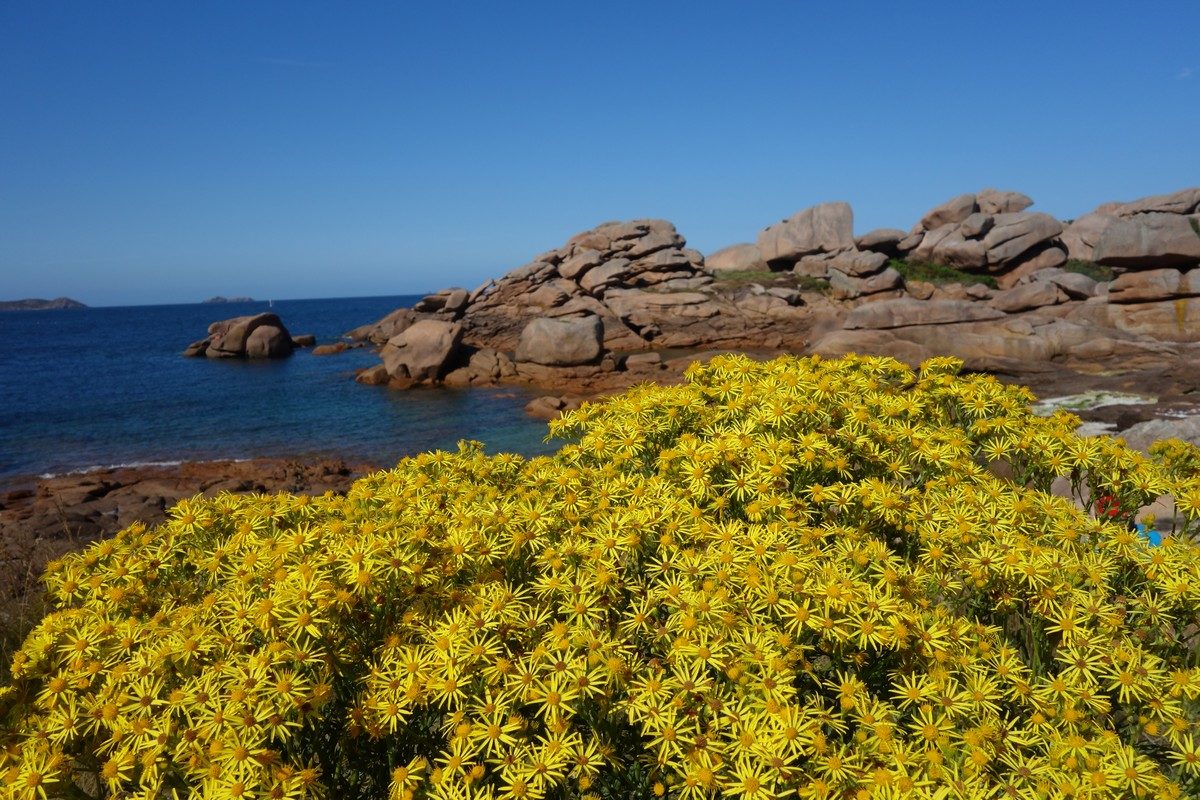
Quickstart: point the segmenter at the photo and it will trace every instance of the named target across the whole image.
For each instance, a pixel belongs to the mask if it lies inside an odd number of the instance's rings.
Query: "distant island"
[[[44,310],[63,309],[78,309],[87,308],[87,304],[65,297],[60,297],[52,299],[29,298],[11,301],[0,301],[0,311]]]
[[[253,298],[246,296],[237,296],[231,297],[219,296],[215,296],[202,301],[206,304],[242,303],[249,302],[254,302]]]

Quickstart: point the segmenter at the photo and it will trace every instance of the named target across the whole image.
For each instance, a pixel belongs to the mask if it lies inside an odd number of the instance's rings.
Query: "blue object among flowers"
[[[1162,533],[1155,528],[1148,527],[1143,523],[1138,522],[1134,524],[1138,533],[1149,541],[1152,546],[1160,546],[1162,543]]]

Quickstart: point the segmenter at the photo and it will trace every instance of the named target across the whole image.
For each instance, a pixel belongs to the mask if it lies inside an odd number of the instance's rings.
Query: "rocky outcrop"
[[[1190,415],[1181,418],[1171,419],[1156,419],[1140,422],[1128,428],[1120,434],[1130,447],[1147,452],[1150,445],[1157,441],[1174,438],[1200,446],[1200,415]]]
[[[1185,273],[1177,269],[1155,269],[1124,273],[1111,282],[1108,292],[1108,302],[1122,304],[1165,300],[1200,295],[1200,270],[1195,270]]]
[[[1070,258],[1136,269],[1148,269],[1171,266],[1193,266],[1200,263],[1200,188],[1191,188],[1172,193],[1148,197],[1126,203],[1106,203],[1071,223],[1062,234],[1062,240]]]
[[[382,345],[395,336],[401,333],[410,326],[419,318],[418,314],[414,309],[406,308],[401,308],[395,310],[376,322],[360,326],[348,332],[346,336],[355,341],[372,343],[378,345]]]
[[[1067,293],[1053,282],[1040,280],[1019,285],[1000,292],[987,301],[991,307],[1008,313],[1014,313],[1058,304],[1068,299]]]
[[[731,271],[764,271],[769,269],[769,265],[762,255],[757,245],[749,243],[742,243],[729,246],[708,255],[705,260],[705,265],[709,271],[716,273]]]
[[[1094,247],[1093,260],[1102,265],[1132,268],[1151,268],[1171,266],[1192,266],[1200,263],[1200,235],[1193,220],[1176,214],[1148,213],[1113,220],[1105,226]]]
[[[538,256],[535,260],[471,292],[464,308],[456,315],[464,325],[464,342],[471,346],[513,350],[526,324],[536,318],[576,317],[589,314],[601,318],[605,347],[612,349],[640,349],[658,335],[670,336],[673,325],[667,313],[657,326],[643,331],[637,323],[626,319],[611,304],[610,292],[634,290],[662,296],[701,289],[713,282],[705,268],[703,255],[689,248],[670,222],[647,219],[606,223],[572,237],[564,246]]]
[[[193,343],[184,351],[184,355],[191,357],[264,359],[290,356],[295,346],[291,336],[277,315],[270,312],[256,315],[240,317],[212,323],[208,329],[208,337]]]
[[[416,322],[388,341],[381,351],[383,364],[389,376],[394,380],[405,380],[415,382],[426,382],[438,380],[445,374],[458,351],[462,338],[462,324],[441,320],[424,319]]]
[[[462,311],[466,306],[470,296],[467,290],[456,287],[443,290],[423,298],[414,305],[413,310],[419,312],[428,312],[455,315]]]
[[[1066,260],[1066,252],[1055,244],[1064,226],[1048,214],[1025,211],[1033,200],[1018,192],[985,189],[977,194],[961,194],[926,212],[911,233],[912,248],[908,255],[909,260],[945,265],[968,272],[1009,273],[1017,269],[1026,274],[1037,269],[1058,266]]]
[[[905,231],[895,228],[878,228],[870,231],[855,239],[855,244],[859,250],[877,252],[889,257],[898,257],[901,253],[900,243],[909,236]]]
[[[1175,231],[1198,214],[1192,192],[1100,206],[1092,218],[1065,225],[1047,214],[1029,210],[1032,199],[1018,192],[987,189],[949,199],[927,212],[911,231],[883,228],[853,237],[853,213],[846,203],[827,203],[805,209],[761,231],[756,242],[729,246],[705,258],[690,248],[670,222],[651,219],[606,223],[571,237],[564,245],[475,290],[447,289],[350,334],[356,340],[386,343],[387,365],[359,373],[360,382],[408,385],[419,379],[464,386],[504,381],[603,390],[643,379],[672,380],[686,354],[667,359],[648,351],[734,349],[833,352],[848,347],[912,358],[922,354],[959,354],[973,368],[1026,376],[1070,364],[1094,374],[1115,374],[1191,354],[1188,345],[1200,338],[1200,292],[1193,292],[1187,263],[1148,271],[1141,262],[1109,269],[1115,280],[1096,281],[1098,267],[1066,265],[1072,235],[1095,230],[1093,250],[1104,236],[1117,237],[1123,223]],[[461,342],[437,349],[437,357],[414,378],[408,368],[396,369],[395,337],[426,321],[461,326]],[[906,281],[903,260],[936,262],[980,277],[958,283]],[[1185,254],[1190,240],[1181,237],[1166,250]]]
[[[257,459],[246,461],[189,462],[177,465],[119,467],[39,479],[26,484],[6,485],[0,492],[0,613],[27,592],[39,590],[38,579],[48,561],[98,538],[110,536],[138,521],[152,527],[166,520],[168,510],[179,501],[200,494],[211,497],[223,492],[292,493],[318,496],[326,492],[345,492],[358,477],[377,468],[366,464],[348,464],[338,459],[303,457],[291,459]]]
[[[1002,318],[1004,312],[966,300],[933,300],[921,301],[909,298],[874,302],[858,306],[847,315],[843,327],[848,330],[859,329],[884,329],[911,326],[923,326]]]
[[[771,264],[794,264],[805,256],[846,251],[856,248],[853,232],[853,218],[850,204],[843,202],[830,202],[807,208],[780,222],[767,227],[758,235],[757,246],[764,260]]]

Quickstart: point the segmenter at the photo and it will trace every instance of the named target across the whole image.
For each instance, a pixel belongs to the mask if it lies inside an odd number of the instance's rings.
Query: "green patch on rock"
[[[1093,262],[1074,259],[1070,259],[1062,267],[1063,271],[1071,272],[1083,275],[1099,282],[1111,281],[1114,276],[1112,268],[1100,265]]]
[[[898,271],[906,281],[921,281],[940,286],[951,283],[960,283],[964,285],[982,284],[990,288],[997,288],[997,281],[992,276],[967,273],[952,267],[928,262],[915,262],[898,259],[891,259],[887,264]]]

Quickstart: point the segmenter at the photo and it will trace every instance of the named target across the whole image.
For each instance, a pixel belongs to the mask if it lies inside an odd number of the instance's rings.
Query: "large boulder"
[[[420,316],[411,308],[400,308],[391,312],[377,322],[357,327],[345,335],[355,341],[368,341],[377,345],[382,345],[395,336],[401,333],[415,322]]]
[[[293,351],[294,345],[292,339],[284,329],[271,325],[264,325],[254,329],[246,339],[245,348],[245,357],[253,359],[266,358],[279,358],[289,356]]]
[[[780,222],[772,225],[760,232],[757,241],[759,251],[768,263],[794,262],[806,255],[835,252],[854,249],[855,245],[853,233],[853,217],[850,205],[844,202],[830,202],[807,208]]]
[[[890,256],[897,256],[900,251],[899,244],[908,237],[907,232],[896,228],[878,228],[870,231],[856,238],[855,243],[859,250],[880,252]]]
[[[707,256],[705,260],[705,265],[708,270],[715,273],[730,271],[764,271],[768,269],[768,264],[755,244],[745,243],[732,245],[717,251]]]
[[[463,330],[461,323],[445,320],[423,319],[414,323],[399,334],[388,340],[380,354],[388,374],[395,379],[409,379],[413,381],[433,381],[441,378],[457,354],[461,343]]]
[[[1181,215],[1155,212],[1115,219],[1105,227],[1094,247],[1093,259],[1101,265],[1133,268],[1147,268],[1200,265],[1200,235],[1193,221]]]
[[[1141,225],[1154,229],[1161,224],[1147,217],[1165,215],[1186,221],[1186,214],[1200,214],[1200,188],[1191,188],[1172,193],[1147,197],[1130,202],[1114,202],[1106,203],[1073,221],[1062,234],[1061,239],[1071,259],[1097,261],[1096,248],[1110,228],[1116,226],[1116,230],[1108,237],[1109,258],[1122,258],[1131,262],[1128,266],[1150,268],[1173,265],[1182,262],[1162,257],[1170,253],[1154,251],[1163,247],[1162,241],[1155,245],[1153,240],[1161,238],[1163,233],[1139,230]],[[1170,224],[1178,234],[1184,232],[1175,224]],[[1142,249],[1149,252],[1139,256]]]
[[[1120,216],[1131,216],[1148,213],[1166,213],[1184,215],[1200,212],[1200,187],[1181,190],[1171,193],[1147,197],[1128,203],[1122,204],[1115,212]]]
[[[602,356],[603,326],[600,317],[594,316],[569,319],[537,318],[528,323],[522,331],[515,355],[516,362],[527,362],[556,367],[582,365],[596,362]]]
[[[852,310],[846,317],[842,326],[845,330],[864,329],[885,329],[924,325],[934,325],[994,319],[1004,317],[1004,312],[970,300],[917,300],[909,298],[899,298],[868,303]]]
[[[1064,230],[1061,222],[1047,214],[1036,212],[1012,212],[994,215],[992,226],[982,240],[987,250],[987,263],[994,266],[1006,265],[1036,247],[1057,237]]]
[[[1150,270],[1130,271],[1116,277],[1109,286],[1108,302],[1117,304],[1159,301],[1180,297],[1200,295],[1200,269],[1185,273],[1177,269],[1164,268]]]
[[[419,312],[450,314],[456,314],[465,308],[469,299],[469,291],[454,286],[424,297],[413,306],[413,310]]]
[[[279,358],[291,355],[294,348],[292,337],[278,316],[273,313],[239,317],[212,323],[208,329],[209,337],[189,346],[184,355],[204,355],[210,358]]]
[[[1191,415],[1180,418],[1160,418],[1140,422],[1121,432],[1119,436],[1124,439],[1129,447],[1148,452],[1150,445],[1161,440],[1176,438],[1200,446],[1200,415]]]
[[[880,272],[862,277],[858,277],[844,273],[837,269],[831,269],[829,273],[829,279],[832,296],[836,299],[851,299],[897,289],[903,285],[903,278],[897,270],[891,267],[887,267]]]
[[[1070,259],[1088,262],[1094,261],[1094,248],[1107,227],[1115,221],[1116,216],[1092,212],[1076,219],[1066,226],[1060,237],[1061,242]]]
[[[978,193],[976,197],[977,204],[980,212],[989,215],[1018,212],[1023,211],[1033,204],[1033,200],[1023,193],[1012,191],[1003,191],[990,188],[985,188]]]
[[[1060,267],[1067,261],[1067,254],[1061,247],[1054,245],[1048,245],[1042,248],[1036,248],[1025,253],[1016,260],[1005,265],[1005,272],[996,279],[1000,289],[1007,289],[1018,284],[1032,279],[1039,272]]]
[[[968,193],[957,196],[933,208],[922,217],[919,223],[919,228],[928,231],[950,224],[962,222],[978,210],[976,195]]]
[[[1030,283],[1022,284],[998,293],[988,302],[992,307],[1008,313],[1015,313],[1041,307],[1054,305],[1067,300],[1067,294],[1054,283],[1047,281],[1036,281]]]
[[[795,264],[794,271],[798,274],[814,277],[828,277],[835,270],[854,277],[865,277],[882,271],[887,263],[887,256],[879,252],[851,250],[834,253],[804,256]]]
[[[1200,342],[1200,297],[1190,296],[1181,296],[1165,300],[1146,302],[1106,304],[1108,324],[1124,332],[1135,334],[1160,342]]]

